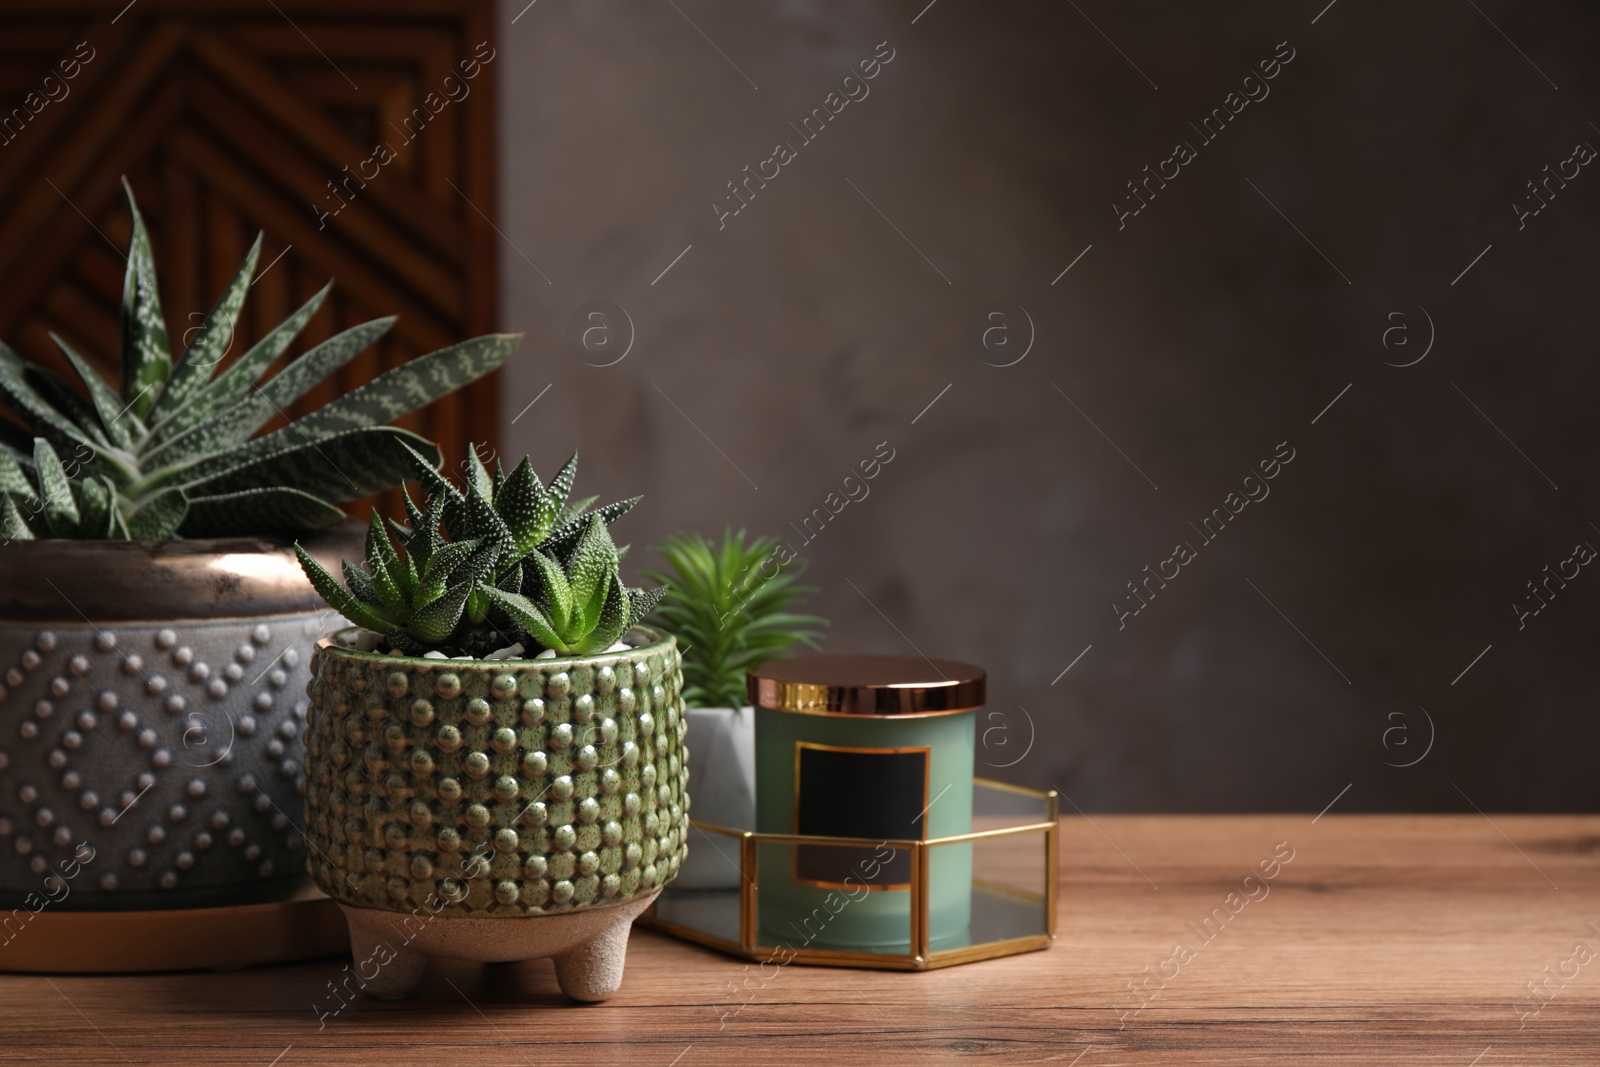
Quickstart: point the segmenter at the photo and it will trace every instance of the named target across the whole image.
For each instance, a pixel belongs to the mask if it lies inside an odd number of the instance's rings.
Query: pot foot
[[[611,924],[574,949],[553,958],[558,983],[564,994],[575,1000],[592,1003],[607,1000],[620,986],[624,969],[631,921],[625,920]]]
[[[363,969],[377,968],[372,978],[363,980],[363,991],[379,999],[390,1000],[400,999],[411,993],[421,981],[427,960],[426,954],[397,942],[392,916],[381,913],[366,913],[353,909],[345,909],[349,928],[353,960]]]

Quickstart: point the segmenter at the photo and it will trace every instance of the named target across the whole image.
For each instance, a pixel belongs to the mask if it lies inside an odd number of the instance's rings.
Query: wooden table
[[[635,930],[624,986],[606,1006],[571,1007],[560,997],[549,962],[487,967],[446,961],[431,966],[422,991],[406,1002],[359,1001],[320,1027],[312,1008],[341,969],[338,961],[212,973],[128,977],[0,976],[0,1063],[270,1065],[403,1063],[496,1065],[899,1064],[1397,1064],[1454,1067],[1600,1062],[1600,817],[1548,816],[1216,816],[1065,818],[1059,939],[1049,951],[920,974],[784,966],[763,980],[741,962],[643,930]],[[1276,849],[1293,857],[1265,881],[1258,868]]]

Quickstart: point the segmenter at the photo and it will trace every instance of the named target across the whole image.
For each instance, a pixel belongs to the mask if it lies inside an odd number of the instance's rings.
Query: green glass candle
[[[975,717],[984,700],[985,674],[981,668],[951,661],[889,656],[806,656],[768,662],[750,673],[749,688],[756,709],[757,831],[764,833],[869,839],[885,843],[877,847],[800,844],[763,844],[758,860],[758,907],[760,943],[811,949],[840,949],[905,954],[911,949],[912,850],[886,842],[950,837],[971,832]],[[929,849],[929,951],[966,944],[969,933],[972,884],[972,845],[968,843]]]

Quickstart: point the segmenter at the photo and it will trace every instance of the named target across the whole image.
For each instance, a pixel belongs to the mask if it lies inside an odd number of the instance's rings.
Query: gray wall
[[[947,655],[989,668],[993,714],[980,759],[1016,782],[1057,785],[1084,810],[1319,810],[1348,785],[1340,810],[1596,809],[1595,643],[1600,577],[1586,567],[1520,630],[1513,602],[1582,540],[1598,546],[1592,301],[1600,168],[1586,166],[1521,230],[1512,205],[1581,141],[1600,146],[1594,62],[1600,11],[1570,5],[1335,3],[1202,5],[1014,2],[821,2],[515,3],[501,14],[503,325],[529,333],[500,398],[507,453],[531,452],[546,476],[576,444],[584,492],[647,497],[617,531],[641,549],[680,526],[714,533],[728,523],[786,535],[809,560],[832,649]],[[620,364],[568,346],[568,317],[596,298],[627,309],[635,341]],[[895,58],[807,145],[792,128],[885,40]],[[886,440],[895,459],[806,546],[795,527]],[[1192,128],[1285,41],[1293,56],[1210,144]],[[1294,455],[1210,544],[1192,529],[1283,442]],[[782,140],[797,156],[722,229],[710,205]],[[1128,181],[1170,156],[1181,139],[1196,153],[1138,215],[1118,220]],[[1197,552],[1138,615],[1118,621],[1129,581],[1163,565],[1182,541]],[[1007,307],[1010,347],[971,324]]]

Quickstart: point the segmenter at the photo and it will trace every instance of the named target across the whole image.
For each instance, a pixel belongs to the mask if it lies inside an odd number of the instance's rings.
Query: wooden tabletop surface
[[[313,1009],[342,964],[332,961],[229,972],[119,977],[0,976],[0,1062],[67,1064],[457,1064],[488,1065],[909,1064],[1388,1064],[1490,1067],[1513,1064],[1600,1064],[1600,816],[1094,816],[1063,819],[1061,910],[1057,942],[1047,951],[918,974],[788,966],[746,979],[745,963],[642,929],[634,931],[623,989],[604,1006],[572,1007],[560,995],[549,962],[490,966],[435,960],[418,994],[402,1002],[361,1001],[322,1023]]]

